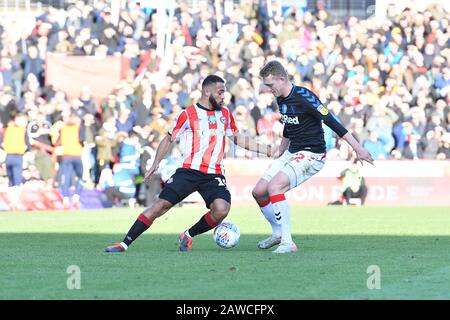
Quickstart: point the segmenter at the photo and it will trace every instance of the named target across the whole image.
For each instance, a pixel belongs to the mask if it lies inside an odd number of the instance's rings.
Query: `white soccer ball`
[[[223,222],[217,226],[214,231],[213,236],[214,240],[219,247],[228,249],[236,246],[239,242],[240,236],[240,232],[237,226],[230,222]]]

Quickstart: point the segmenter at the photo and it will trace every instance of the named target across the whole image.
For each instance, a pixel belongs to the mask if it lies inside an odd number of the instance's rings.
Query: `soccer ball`
[[[230,222],[223,222],[216,227],[213,234],[213,238],[216,243],[219,247],[228,249],[236,246],[239,242],[240,236],[240,232],[237,226]]]

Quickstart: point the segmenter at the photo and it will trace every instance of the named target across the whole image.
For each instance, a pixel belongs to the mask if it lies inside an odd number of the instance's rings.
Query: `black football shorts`
[[[226,184],[226,180],[224,176],[220,174],[208,174],[192,169],[182,168],[178,168],[174,174],[167,181],[164,185],[164,187],[159,196],[159,198],[169,201],[173,205],[178,203],[197,190],[204,200],[207,207],[209,209],[212,202],[217,199],[222,199],[231,204],[231,196]]]

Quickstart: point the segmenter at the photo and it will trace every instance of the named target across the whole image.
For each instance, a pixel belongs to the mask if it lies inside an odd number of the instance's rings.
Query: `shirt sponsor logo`
[[[286,115],[282,115],[281,120],[282,123],[285,124],[299,124],[299,120],[297,116],[291,117]]]
[[[216,122],[216,117],[214,116],[209,116],[208,120],[211,125],[214,125]]]

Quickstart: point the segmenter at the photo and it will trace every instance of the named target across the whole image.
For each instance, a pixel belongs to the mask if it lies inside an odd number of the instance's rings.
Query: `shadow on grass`
[[[448,298],[449,293],[441,277],[450,277],[450,259],[447,253],[450,242],[450,236],[293,235],[300,250],[294,254],[276,255],[267,250],[258,250],[255,243],[268,235],[242,235],[239,245],[235,248],[226,250],[216,246],[210,233],[196,237],[190,253],[178,253],[178,234],[146,233],[134,243],[126,253],[110,254],[103,252],[105,247],[123,239],[123,234],[17,233],[1,233],[0,240],[2,244],[0,266],[0,299],[215,299],[399,299]],[[369,267],[375,265],[381,269],[381,290],[370,291],[367,287],[367,281],[372,274],[367,272]],[[81,289],[70,290],[67,284],[73,274],[69,266],[79,266]]]

